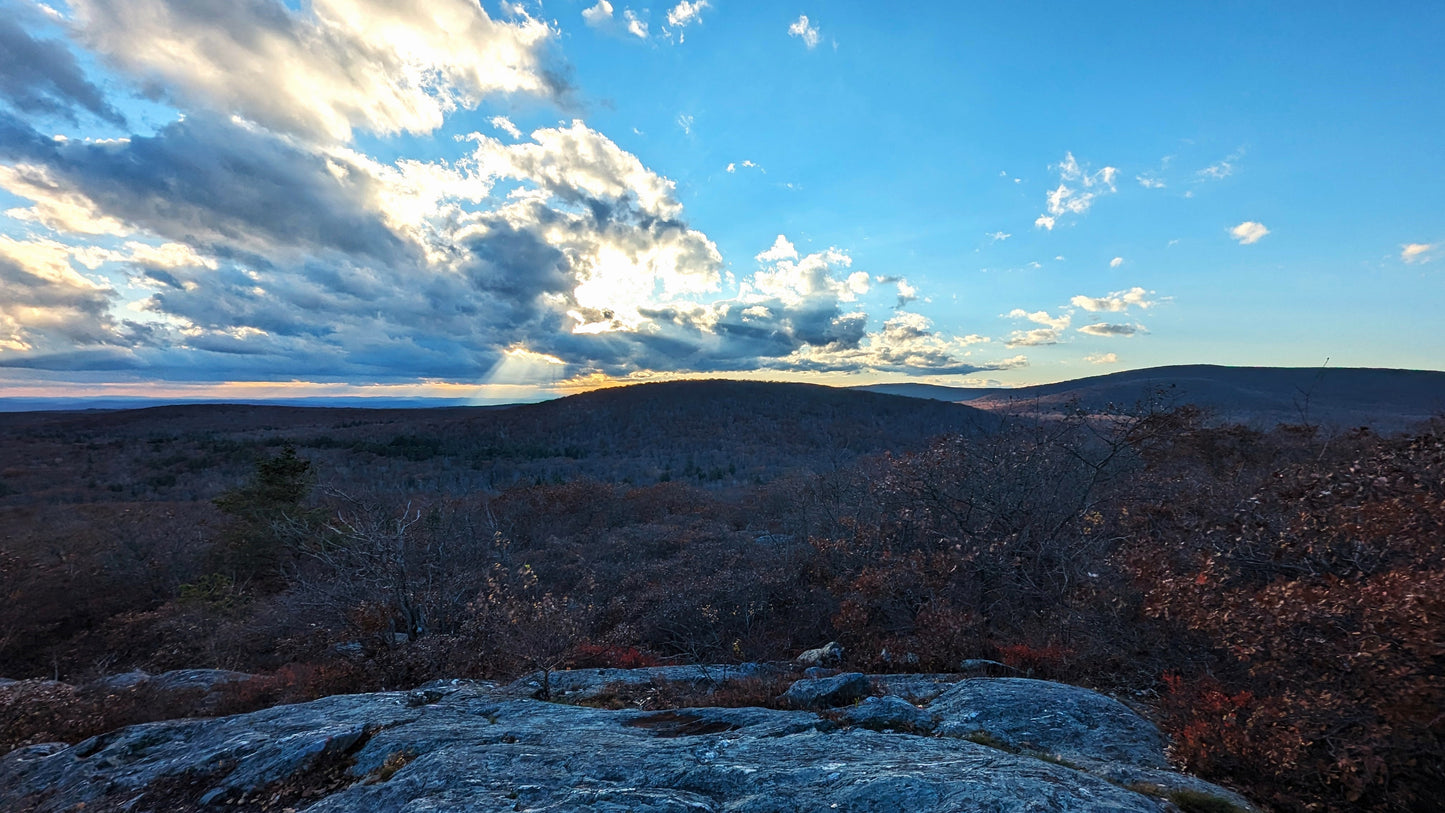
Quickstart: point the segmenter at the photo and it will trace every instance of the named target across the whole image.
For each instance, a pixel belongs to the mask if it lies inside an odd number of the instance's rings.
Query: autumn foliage
[[[1280,811],[1430,810],[1445,792],[1445,437],[1439,425],[1390,439],[1363,432],[1327,435],[1305,425],[1262,431],[1214,424],[1187,408],[1120,415],[1059,414],[1002,420],[985,431],[950,434],[881,454],[785,458],[786,438],[768,436],[779,459],[763,469],[755,436],[729,440],[742,456],[690,449],[625,458],[636,419],[604,438],[572,438],[557,450],[501,432],[457,455],[419,435],[348,440],[280,433],[253,449],[190,436],[173,442],[198,454],[253,455],[225,483],[184,502],[52,504],[30,494],[6,497],[10,531],[0,548],[0,660],[13,678],[61,678],[0,686],[4,745],[74,738],[165,715],[174,698],[92,688],[91,678],[133,669],[228,668],[257,675],[196,703],[194,713],[237,711],[333,693],[409,687],[441,677],[511,678],[532,670],[789,659],[803,649],[840,640],[848,667],[877,671],[955,671],[972,662],[998,673],[1071,681],[1114,693],[1152,715],[1173,738],[1172,757],[1184,767]],[[149,439],[146,452],[180,471],[204,469]],[[465,480],[485,453],[489,487]],[[439,464],[424,478],[397,462]],[[616,702],[667,702],[668,692]],[[596,460],[619,460],[611,477]]]
[[[1134,558],[1148,613],[1202,636],[1221,657],[1220,677],[1185,669],[1167,676],[1166,716],[1176,735],[1176,755],[1192,768],[1248,781],[1258,796],[1287,808],[1310,809],[1304,799],[1333,799],[1332,809],[1431,809],[1445,789],[1445,568],[1445,439],[1434,433],[1406,439],[1368,442],[1359,454],[1295,465],[1273,473],[1261,487],[1207,527],[1184,534],[1169,525],[1197,526],[1199,504],[1186,501],[1156,510],[1152,528],[1135,539]]]

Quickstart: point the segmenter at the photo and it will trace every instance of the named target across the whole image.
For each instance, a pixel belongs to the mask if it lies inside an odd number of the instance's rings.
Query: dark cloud
[[[325,158],[302,151],[283,139],[215,117],[201,116],[172,123],[153,135],[119,142],[96,143],[46,138],[17,120],[0,121],[0,134],[17,136],[0,140],[0,159],[42,165],[55,182],[90,199],[103,212],[142,230],[213,251],[223,248],[269,254],[280,248],[307,251],[331,250],[390,263],[408,261],[414,251],[365,206],[370,177],[355,171],[340,179],[328,170]]]
[[[113,347],[104,347],[37,353],[25,355],[8,354],[0,355],[0,367],[52,371],[78,372],[93,371],[124,371],[141,369],[147,366],[132,350]]]
[[[110,123],[125,126],[125,117],[107,101],[101,89],[87,79],[70,50],[61,41],[35,38],[20,25],[23,10],[12,3],[0,2],[0,98],[21,113],[59,116],[73,122],[78,122],[76,110],[82,110]]]
[[[1097,323],[1078,328],[1079,332],[1097,336],[1128,336],[1136,334],[1142,329],[1140,325],[1122,324]]]

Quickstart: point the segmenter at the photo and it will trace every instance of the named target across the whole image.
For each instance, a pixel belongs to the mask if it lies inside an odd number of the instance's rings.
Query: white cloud
[[[587,127],[581,120],[574,120],[571,125],[540,129],[532,133],[533,143],[507,145],[474,133],[469,138],[479,143],[474,157],[479,171],[486,175],[531,181],[552,195],[566,197],[579,191],[604,200],[633,196],[642,211],[665,219],[681,216],[681,206],[674,197],[675,186],[673,182],[650,171],[633,155],[623,150],[604,135]]]
[[[896,282],[897,291],[898,295],[895,307],[900,308],[918,299],[918,289],[905,279],[898,279]]]
[[[642,39],[647,39],[649,35],[649,28],[647,22],[639,18],[637,14],[629,8],[624,11],[624,18],[626,21],[626,29],[628,33]]]
[[[807,15],[800,15],[798,19],[788,26],[788,32],[789,36],[801,38],[807,49],[813,49],[821,42],[820,30],[812,24]]]
[[[985,370],[1005,370],[1028,366],[1028,359],[1022,355],[991,362],[969,360],[970,346],[989,342],[987,338],[975,335],[948,336],[935,331],[930,320],[917,313],[900,312],[886,320],[881,331],[865,333],[855,344],[805,345],[789,356],[768,365],[775,368],[808,369],[821,371],[840,370],[864,370],[934,374],[963,374]]]
[[[688,0],[682,0],[669,11],[666,17],[668,24],[676,28],[683,28],[694,22],[700,22],[701,12],[711,4],[706,0],[697,0],[697,2],[688,2]]]
[[[613,18],[613,5],[607,0],[598,0],[597,4],[582,11],[582,16],[587,25],[596,28],[604,27],[610,24]]]
[[[1066,329],[1071,321],[1071,316],[1065,313],[1055,317],[1042,310],[1034,312],[1028,312],[1022,309],[1015,309],[1008,314],[1009,318],[1019,319],[1024,318],[1035,323],[1043,325],[1057,331]]]
[[[739,298],[743,300],[776,300],[791,308],[802,306],[805,302],[821,298],[850,303],[870,289],[871,278],[865,271],[847,272],[853,263],[848,253],[832,248],[799,257],[793,244],[781,235],[771,248],[757,255],[758,261],[768,263],[770,267],[758,270],[741,287]]]
[[[1065,313],[1053,317],[1044,310],[1029,312],[1022,309],[1015,309],[1006,316],[1015,319],[1024,319],[1045,326],[1041,328],[1013,331],[1006,340],[1007,347],[1055,345],[1061,340],[1063,331],[1067,329],[1071,322],[1071,314]]]
[[[1231,176],[1235,171],[1235,164],[1244,156],[1244,148],[1240,149],[1211,165],[1199,170],[1196,174],[1196,180],[1203,181],[1219,180]]]
[[[1411,243],[1402,245],[1401,260],[1408,264],[1429,262],[1432,258],[1432,252],[1439,244]]]
[[[798,254],[794,245],[783,235],[779,234],[771,247],[756,255],[755,259],[761,263],[772,263],[786,259],[796,259]]]
[[[542,48],[553,33],[545,23],[523,15],[512,21],[495,21],[474,0],[314,0],[305,11],[289,11],[278,3],[245,2],[215,6],[182,0],[76,0],[71,3],[74,27],[81,41],[119,69],[182,104],[240,116],[275,130],[345,143],[356,128],[382,134],[432,132],[454,109],[475,107],[485,96],[518,92],[549,95],[558,91],[542,64]]]
[[[751,160],[745,160],[739,163],[731,162],[724,168],[729,174],[736,173],[739,168],[748,169],[756,169],[760,172],[766,174],[767,171]]]
[[[1055,166],[1060,176],[1060,184],[1046,195],[1046,214],[1040,215],[1035,222],[1036,227],[1052,230],[1060,217],[1068,214],[1081,215],[1087,212],[1098,197],[1116,192],[1117,168],[1107,166],[1092,173],[1081,167],[1070,151],[1061,163]]]
[[[1145,188],[1152,189],[1161,189],[1166,187],[1166,183],[1161,179],[1148,175],[1140,175],[1135,177],[1139,184]]]
[[[1088,355],[1083,359],[1088,363],[1101,365],[1108,364],[1114,364],[1118,362],[1118,358],[1116,354],[1112,353],[1096,353]]]
[[[1244,221],[1230,230],[1230,235],[1242,245],[1250,245],[1256,243],[1271,232],[1261,223],[1253,221]]]
[[[1130,307],[1137,307],[1143,309],[1147,309],[1157,304],[1157,300],[1151,300],[1147,298],[1153,291],[1147,291],[1141,287],[1135,287],[1128,290],[1113,292],[1104,297],[1094,298],[1081,295],[1072,297],[1071,304],[1086,311],[1093,312],[1124,312]]]
[[[694,122],[694,118],[692,115],[684,114],[680,114],[676,120],[679,126],[687,135],[691,135]]]
[[[1124,264],[1124,259],[1121,257],[1114,257],[1109,263],[1110,268],[1118,268]]]
[[[515,139],[521,138],[522,133],[508,117],[498,115],[491,118],[490,122],[493,127],[506,133]]]
[[[125,245],[126,252],[120,253],[124,261],[154,268],[171,269],[201,267],[214,270],[220,266],[215,258],[198,253],[193,247],[182,243],[171,242],[155,245],[129,240]]]
[[[1006,240],[1012,236],[1011,234],[1003,232],[1001,230],[990,233],[986,233],[985,236],[990,238],[991,242],[997,242]]]

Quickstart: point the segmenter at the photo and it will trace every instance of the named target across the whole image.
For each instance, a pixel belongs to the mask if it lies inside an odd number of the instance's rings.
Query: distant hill
[[[1216,420],[1268,427],[1283,423],[1312,423],[1334,428],[1368,425],[1381,432],[1397,431],[1445,413],[1445,372],[1365,368],[1292,368],[1179,365],[1121,372],[1056,383],[1008,389],[942,387],[917,384],[883,384],[859,388],[870,391],[967,404],[982,409],[1014,408],[1032,412],[1052,412],[1074,401],[1088,410],[1126,409],[1142,403],[1156,402],[1166,406],[1192,404],[1207,410]]]
[[[424,409],[362,409],[231,404],[167,405],[143,409],[0,413],[0,503],[110,499],[204,499],[241,480],[256,460],[286,442],[317,464],[323,482],[345,489],[418,489],[458,494],[528,482],[560,482],[585,477],[638,484],[675,480],[716,487],[761,483],[789,473],[831,471],[865,454],[916,449],[938,434],[984,432],[998,420],[987,412],[956,404],[805,384],[713,380],[657,383],[594,391],[543,403],[505,407],[443,407]]]

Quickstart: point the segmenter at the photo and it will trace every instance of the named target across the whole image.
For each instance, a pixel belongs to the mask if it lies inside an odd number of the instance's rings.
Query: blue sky
[[[478,5],[468,0],[131,0],[1,1],[0,100],[0,394],[247,397],[365,394],[515,400],[621,381],[725,375],[847,384],[910,380],[959,385],[1029,384],[1173,363],[1442,368],[1445,293],[1445,93],[1445,6],[1427,3],[1208,3],[913,4],[900,11],[862,4],[552,2]]]

